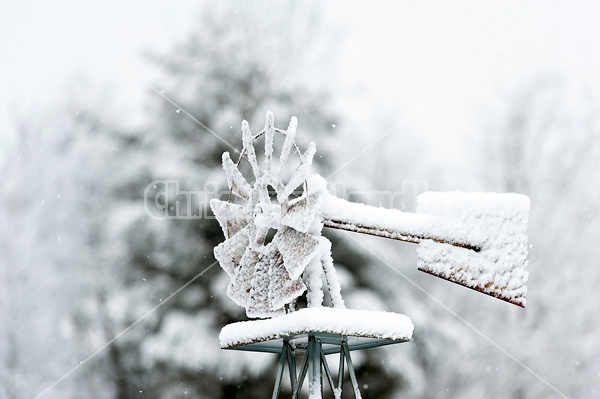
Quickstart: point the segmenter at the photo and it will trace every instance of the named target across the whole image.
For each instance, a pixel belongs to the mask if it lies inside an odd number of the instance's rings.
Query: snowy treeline
[[[155,179],[179,180],[180,190],[199,191],[210,181],[226,189],[220,154],[241,147],[240,120],[247,119],[252,127],[261,125],[269,109],[282,121],[298,116],[301,149],[311,140],[318,144],[314,170],[359,190],[398,191],[404,180],[426,180],[430,190],[516,191],[530,196],[528,305],[524,310],[416,271],[416,247],[410,244],[326,230],[347,308],[392,311],[409,315],[415,326],[413,342],[357,353],[355,362],[364,397],[385,398],[534,398],[567,397],[590,398],[600,396],[600,351],[598,302],[600,217],[598,211],[599,108],[592,98],[556,78],[518,83],[481,122],[481,134],[465,143],[467,158],[457,155],[456,164],[436,159],[418,133],[398,129],[341,171],[337,170],[389,128],[388,118],[360,122],[370,131],[359,130],[335,105],[336,87],[308,82],[315,52],[324,51],[319,35],[337,35],[317,10],[281,3],[267,14],[259,5],[203,8],[197,29],[168,53],[149,57],[159,72],[159,86],[181,109],[149,90],[144,121],[132,123],[102,92],[70,93],[68,100],[17,124],[18,140],[1,152],[0,267],[0,398],[42,397],[47,398],[264,398],[272,388],[275,356],[220,351],[218,337],[222,325],[245,319],[245,311],[226,296],[229,278],[214,262],[213,247],[224,239],[216,219],[156,220],[144,212],[144,191]],[[171,197],[176,202],[163,204],[169,212],[184,200]],[[162,187],[151,188],[152,199]]]

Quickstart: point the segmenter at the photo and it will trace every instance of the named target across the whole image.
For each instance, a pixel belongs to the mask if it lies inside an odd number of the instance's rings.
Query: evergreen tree
[[[109,241],[123,243],[115,262],[121,265],[121,287],[109,290],[102,296],[110,329],[114,333],[134,322],[183,286],[188,285],[112,345],[109,358],[115,374],[117,397],[131,397],[141,391],[148,397],[169,398],[182,396],[208,398],[265,397],[272,388],[275,359],[266,355],[223,352],[218,347],[218,331],[226,323],[245,319],[244,311],[225,297],[227,277],[217,266],[200,273],[214,263],[212,248],[224,239],[216,221],[211,219],[183,219],[154,220],[143,212],[141,197],[151,182],[162,179],[178,180],[180,191],[226,189],[221,163],[222,151],[235,152],[227,143],[241,149],[240,120],[247,119],[255,132],[263,126],[265,112],[274,111],[277,125],[285,127],[292,115],[298,116],[300,146],[312,139],[317,141],[321,172],[329,167],[323,160],[332,156],[332,124],[337,121],[329,106],[330,94],[326,87],[315,88],[305,80],[308,58],[315,45],[310,38],[298,38],[305,26],[320,27],[319,14],[293,5],[253,5],[205,7],[199,21],[199,29],[166,55],[153,57],[164,73],[158,86],[171,101],[164,101],[153,93],[152,116],[145,131],[120,135],[126,143],[118,156],[129,160],[121,174],[120,188],[110,210],[107,235]],[[362,277],[368,260],[334,235],[334,254],[338,267],[347,269],[359,285],[372,284]],[[387,397],[397,385],[382,372],[380,362],[369,354],[357,371],[373,381],[372,386],[379,386],[378,397]],[[169,195],[163,205],[170,215],[186,206],[185,198]],[[152,199],[163,188],[160,183],[149,192]],[[209,215],[207,198],[199,211]],[[217,182],[209,187],[206,182]]]

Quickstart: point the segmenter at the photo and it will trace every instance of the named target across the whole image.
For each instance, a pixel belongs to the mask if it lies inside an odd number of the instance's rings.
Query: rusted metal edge
[[[432,271],[420,268],[417,269],[420,271],[429,274],[433,276],[438,277],[456,284],[465,287],[469,288],[473,290],[504,301],[522,308],[525,308],[525,305],[509,299],[498,294],[484,291],[482,288],[478,287],[470,286],[458,280],[454,280],[445,276],[437,274]]]
[[[437,237],[430,237],[411,234],[397,230],[385,229],[357,224],[353,224],[348,222],[327,218],[323,218],[324,226],[332,228],[365,234],[397,240],[406,242],[417,243],[423,240],[428,239],[439,243],[443,243],[479,252],[481,251],[481,247],[461,242],[457,242],[444,240]]]

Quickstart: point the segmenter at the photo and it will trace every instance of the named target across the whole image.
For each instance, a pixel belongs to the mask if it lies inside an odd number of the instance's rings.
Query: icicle
[[[243,146],[247,156],[248,160],[251,165],[255,179],[258,179],[260,175],[260,170],[259,168],[255,151],[253,144],[253,136],[251,132],[247,121],[245,119],[242,123],[242,132]]]
[[[237,195],[247,200],[251,198],[252,188],[245,179],[231,159],[228,152],[223,152],[222,159],[223,167],[226,173],[229,188]]]
[[[271,173],[272,158],[273,152],[273,143],[275,130],[274,123],[274,117],[273,113],[269,111],[266,115],[266,122],[264,130],[265,130],[265,162],[267,174]]]
[[[307,179],[316,149],[314,142],[311,142],[308,147],[305,153],[301,157],[301,162],[300,164],[290,178],[288,183],[282,193],[278,194],[278,199],[281,203],[285,199],[299,186]]]
[[[333,263],[333,259],[331,255],[331,243],[326,237],[321,237],[319,238],[323,253],[321,259],[324,273],[327,284],[330,297],[334,308],[345,308],[345,305],[341,295],[341,289]]]

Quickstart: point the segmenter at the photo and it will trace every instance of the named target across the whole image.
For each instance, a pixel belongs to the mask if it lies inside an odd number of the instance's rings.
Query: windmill
[[[246,120],[242,124],[243,148],[236,163],[226,151],[222,158],[230,192],[228,201],[211,199],[211,206],[226,239],[214,249],[215,257],[231,279],[226,293],[234,302],[245,308],[248,317],[261,319],[230,324],[221,330],[221,348],[276,353],[280,356],[273,398],[278,397],[285,365],[289,368],[293,397],[298,397],[308,372],[310,398],[321,398],[323,372],[336,398],[340,397],[345,366],[348,370],[357,399],[360,394],[350,354],[354,350],[409,341],[412,337],[413,326],[409,318],[401,314],[346,309],[331,257],[331,242],[321,235],[323,226],[409,242],[417,243],[417,266],[420,270],[522,307],[526,305],[527,223],[529,199],[521,194],[471,193],[424,193],[418,197],[416,214],[354,203],[330,194],[322,177],[309,171],[317,148],[312,141],[304,152],[296,145],[297,120],[293,116],[286,131],[275,127],[273,114],[268,112],[264,129],[253,135]],[[336,386],[325,355],[340,353]],[[259,160],[254,144],[260,138],[264,138],[264,157]],[[274,159],[275,135],[284,137],[279,157]],[[296,353],[304,353],[304,362],[298,375],[296,369]],[[241,170],[245,159],[253,177],[246,179]],[[297,309],[297,299],[306,294],[307,308]],[[322,307],[325,292],[331,300],[332,307]],[[291,158],[296,158],[295,168],[286,175]]]

